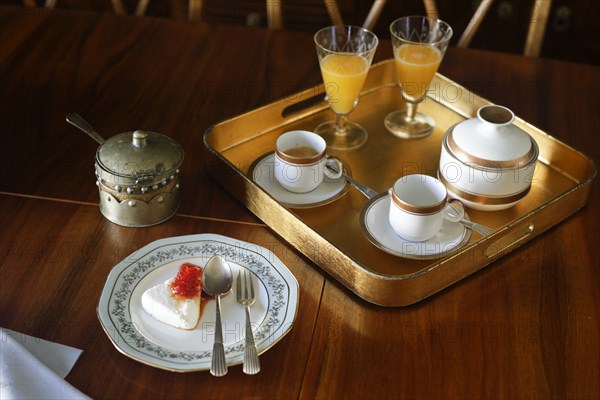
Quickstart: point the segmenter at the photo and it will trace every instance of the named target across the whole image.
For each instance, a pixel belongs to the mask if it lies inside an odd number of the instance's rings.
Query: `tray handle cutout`
[[[515,248],[524,243],[533,232],[534,230],[534,223],[531,223],[516,230],[512,233],[494,242],[487,247],[483,255],[488,259],[492,259],[498,257],[511,251]]]
[[[286,107],[282,110],[281,115],[283,118],[287,118],[287,117],[305,110],[310,108],[321,103],[325,102],[325,94],[326,93],[322,92],[300,101],[296,103],[290,105]]]

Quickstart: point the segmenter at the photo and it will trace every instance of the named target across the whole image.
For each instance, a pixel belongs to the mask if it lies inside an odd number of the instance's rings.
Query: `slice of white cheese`
[[[163,284],[157,285],[145,291],[142,295],[141,301],[143,309],[156,319],[177,328],[186,329],[192,329],[196,327],[200,316],[200,296],[198,295],[191,299],[178,298],[174,296],[171,290],[170,285],[174,278],[168,280]]]

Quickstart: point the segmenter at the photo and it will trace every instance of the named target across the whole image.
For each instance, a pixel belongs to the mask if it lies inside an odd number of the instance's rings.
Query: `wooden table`
[[[600,353],[599,184],[594,184],[588,205],[566,221],[478,273],[424,301],[406,308],[381,308],[362,301],[282,240],[205,173],[202,134],[210,125],[321,82],[311,34],[66,11],[42,11],[5,6],[0,8],[0,120],[2,124],[0,199],[0,326],[83,349],[83,354],[66,380],[93,398],[418,398],[600,398]],[[119,353],[107,338],[96,317],[96,305],[109,270],[131,252],[156,239],[204,232],[217,233],[268,247],[288,266],[300,284],[300,302],[295,325],[285,338],[262,356],[263,372],[251,378],[234,366],[224,378],[213,378],[208,372],[177,374],[145,366]],[[450,48],[440,72],[494,102],[510,107],[516,114],[598,160],[600,68],[496,53]],[[114,225],[99,215],[93,169],[96,143],[64,122],[67,112],[80,112],[104,137],[139,128],[168,133],[183,145],[186,155],[182,171],[183,202],[177,216],[160,225],[142,230]],[[376,59],[391,57],[390,42],[383,41]]]

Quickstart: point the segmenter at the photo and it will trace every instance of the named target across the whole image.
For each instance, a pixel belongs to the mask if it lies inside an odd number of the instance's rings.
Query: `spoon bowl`
[[[460,222],[465,219],[465,214],[464,207],[460,201],[455,200],[451,200],[448,204],[446,211],[446,216],[445,214],[446,219],[452,222]]]
[[[472,222],[465,217],[464,207],[460,201],[456,200],[451,200],[447,205],[445,218],[452,222],[457,222],[462,224],[468,228],[478,233],[483,236],[489,235],[494,232],[492,229],[477,223]]]
[[[213,296],[226,294],[231,290],[233,282],[233,273],[227,261],[221,256],[212,256],[207,263],[202,274],[203,290],[208,294]]]

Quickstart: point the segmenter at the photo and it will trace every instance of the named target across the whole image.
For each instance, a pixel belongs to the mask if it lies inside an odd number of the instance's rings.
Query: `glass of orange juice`
[[[345,25],[325,27],[316,33],[314,38],[328,102],[335,115],[335,120],[322,123],[315,129],[315,133],[323,137],[330,149],[347,150],[362,146],[367,140],[367,131],[358,124],[348,121],[348,116],[354,109],[358,102],[359,95],[365,80],[378,44],[378,37],[368,30],[360,27]]]
[[[385,119],[385,125],[388,130],[395,135],[404,138],[421,138],[431,134],[435,125],[433,118],[417,111],[417,107],[426,97],[431,82],[441,62],[453,33],[452,28],[443,21],[422,16],[410,16],[397,19],[391,23],[390,28],[398,83],[403,100],[406,104],[406,108],[394,111],[387,115]]]

